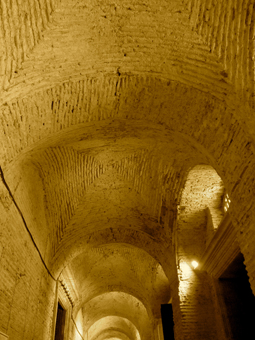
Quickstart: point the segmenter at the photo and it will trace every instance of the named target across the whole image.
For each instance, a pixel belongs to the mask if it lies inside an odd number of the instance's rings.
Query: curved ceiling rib
[[[103,293],[113,291],[121,291],[135,296],[145,305],[146,309],[159,318],[161,303],[167,303],[170,299],[170,290],[169,281],[162,266],[158,262],[145,251],[140,248],[117,243],[115,244],[108,244],[98,248],[93,248],[81,254],[68,263],[67,267],[62,272],[62,276],[68,281],[71,277],[75,278],[75,286],[79,296],[79,300],[76,304],[76,309],[88,302],[90,299],[94,298]]]
[[[101,321],[108,316],[113,316],[126,319],[133,324],[137,331],[139,332],[141,339],[146,338],[150,339],[152,337],[153,329],[152,319],[148,315],[147,311],[142,303],[134,297],[125,293],[121,292],[111,292],[100,295],[95,298],[91,300],[83,306],[84,330],[85,332],[93,329],[94,324],[94,330],[96,333],[99,329],[95,325],[100,319]]]
[[[107,316],[95,322],[88,330],[88,338],[92,340],[99,340],[103,339],[116,338],[124,340],[142,340],[139,332],[132,322],[122,317],[111,316]]]
[[[5,94],[5,100],[12,97],[13,88],[18,91],[20,96],[28,94],[31,90],[53,87],[71,80],[82,80],[85,76],[100,74],[104,69],[104,74],[128,74],[132,73],[147,74],[153,70],[154,75],[187,84],[204,91],[209,91],[222,98],[231,90],[231,85],[227,78],[222,75],[223,67],[218,58],[203,42],[197,33],[193,31],[189,19],[189,13],[180,2],[157,1],[144,3],[134,2],[128,5],[119,0],[114,3],[102,3],[94,1],[79,2],[72,0],[63,0],[53,14],[51,29],[46,31],[43,38],[37,47],[22,64],[22,68],[14,78],[12,87]]]

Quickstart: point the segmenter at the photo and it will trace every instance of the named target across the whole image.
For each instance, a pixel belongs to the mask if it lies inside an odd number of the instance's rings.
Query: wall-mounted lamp
[[[194,261],[192,261],[192,264],[191,262],[193,269],[196,269],[198,266],[198,262]]]

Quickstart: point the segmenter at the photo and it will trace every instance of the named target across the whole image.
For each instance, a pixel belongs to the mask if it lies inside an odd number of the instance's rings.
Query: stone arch
[[[108,292],[110,293],[105,293],[94,298],[87,302],[87,303],[84,307],[83,313],[84,323],[84,331],[89,330],[95,323],[104,318],[109,316],[110,317],[114,316],[126,319],[133,324],[138,331],[140,335],[141,339],[146,338],[151,338],[152,336],[153,323],[144,305],[138,300],[134,297],[128,294],[121,292]],[[101,307],[99,311],[99,306]]]
[[[176,275],[175,263],[171,262],[173,258],[170,244],[164,244],[162,240],[158,240],[143,232],[129,228],[107,228],[95,232],[91,234],[84,234],[82,230],[77,237],[67,240],[61,244],[52,261],[51,266],[54,274],[58,276],[63,268],[74,258],[88,249],[95,247],[99,247],[106,244],[115,243],[125,244],[140,248],[146,252],[160,263],[165,272],[170,282],[176,279],[175,273]]]
[[[210,324],[215,325],[215,312],[213,302],[212,284],[206,271],[201,270],[196,270],[194,264],[199,265],[208,245],[212,239],[223,217],[223,207],[224,187],[222,179],[211,165],[205,164],[199,164],[188,170],[186,174],[186,179],[180,200],[177,219],[175,227],[175,249],[177,262],[178,280],[179,301],[183,316],[184,334],[194,320],[199,318],[203,320],[197,328],[190,331],[192,337],[196,338],[198,333],[203,332],[207,333],[206,329]],[[212,338],[216,336],[217,332],[216,326],[210,326],[210,335]]]
[[[0,36],[0,160],[1,219],[4,226],[1,231],[3,283],[8,288],[4,298],[4,317],[0,321],[1,331],[15,311],[16,305],[23,302],[24,294],[29,297],[26,308],[8,329],[9,338],[21,337],[26,321],[32,322],[27,338],[50,338],[55,288],[51,273],[58,276],[61,283],[62,268],[81,252],[90,252],[103,244],[116,244],[134,246],[148,252],[164,267],[174,291],[173,300],[178,338],[216,338],[210,302],[206,272],[190,272],[186,275],[175,261],[173,248],[174,226],[178,227],[177,206],[181,207],[187,171],[197,164],[207,164],[213,167],[221,177],[231,200],[229,214],[234,226],[229,242],[234,241],[244,255],[252,288],[255,293],[254,246],[255,202],[254,157],[255,126],[254,103],[254,29],[255,21],[254,0],[181,0],[171,1],[131,0],[129,5],[121,0],[107,1],[88,0],[84,3],[76,0],[2,0]],[[188,239],[183,236],[183,257],[194,254]],[[183,318],[182,310],[200,310],[201,318]],[[116,199],[110,202],[104,211],[109,195],[103,195],[106,190],[114,194]],[[197,257],[202,251],[204,237],[200,237]],[[71,139],[79,129],[84,131],[75,140]],[[25,161],[18,170],[16,166],[23,156]],[[9,290],[18,279],[18,289]],[[50,163],[42,155],[44,151],[49,155]],[[189,328],[184,319],[193,321]],[[67,290],[67,298],[72,306],[72,300]],[[110,288],[120,290],[120,284]],[[34,317],[38,321],[33,331]],[[86,203],[94,196],[93,204]],[[132,286],[129,293],[136,294]],[[212,329],[207,321],[211,317]]]
[[[122,339],[121,333],[122,335],[123,333],[125,339],[141,340],[140,334],[137,329],[131,321],[122,317],[109,316],[103,318],[99,320],[93,325],[89,328],[88,333],[88,338],[91,339],[103,339],[101,338],[107,339],[111,337],[117,333],[120,337]],[[107,323],[109,323],[112,325],[109,327],[107,327]],[[102,327],[97,327],[100,325]]]
[[[176,236],[176,250],[180,261],[189,261],[194,260],[199,261],[208,244],[209,244],[223,217],[223,207],[224,185],[222,180],[213,167],[205,164],[197,165],[188,171],[178,210]]]
[[[138,76],[124,76],[118,90],[119,97],[114,96],[114,83],[117,78],[112,82],[112,95],[109,106],[104,102],[99,104],[107,109],[98,111],[96,105],[88,106],[90,113],[85,112],[81,121],[89,121],[92,125],[100,120],[108,119],[113,120],[117,117],[132,121],[139,119],[159,124],[166,129],[172,131],[171,127],[177,127],[177,132],[183,136],[199,149],[205,150],[207,157],[206,162],[214,167],[223,179],[232,202],[232,208],[233,222],[238,229],[240,225],[249,233],[254,215],[252,208],[254,202],[252,177],[254,166],[254,146],[250,139],[245,135],[244,126],[240,124],[237,112],[211,95],[197,92],[194,88],[188,88],[184,85],[155,78]],[[32,143],[25,144],[31,147],[36,140],[48,136],[50,145],[52,133],[72,125],[72,119],[63,122],[62,126],[56,124],[55,119],[57,115],[53,116],[52,111],[48,106],[36,106],[33,97],[26,98],[23,108],[29,112],[33,110],[37,112],[33,130],[36,136],[31,137]],[[26,145],[19,145],[20,141],[17,141],[17,147],[13,147],[7,143],[15,143],[17,133],[13,119],[19,114],[15,110],[21,108],[14,104],[11,110],[8,105],[4,107],[7,113],[6,118],[10,122],[9,129],[14,128],[13,137],[4,142],[3,153],[10,149],[19,151]],[[38,128],[44,118],[49,120],[51,128],[45,129]],[[248,264],[250,257],[248,249],[252,244],[242,251]],[[89,85],[96,88],[103,79],[99,79]],[[244,238],[241,233],[239,239],[240,244],[243,249]],[[146,94],[143,90],[145,82],[148,84]],[[79,105],[78,95],[75,105]],[[22,124],[28,124],[26,118]],[[75,116],[73,124],[77,123]],[[42,113],[36,111],[43,109]],[[139,102],[135,99],[139,96]],[[71,113],[71,107],[67,106]],[[56,95],[54,90],[52,96]]]
[[[74,309],[73,310],[73,315],[76,316],[80,309],[88,303],[89,301],[94,299],[101,295],[106,294],[112,292],[118,292],[129,295],[138,300],[142,303],[147,311],[149,316],[152,321],[154,315],[150,304],[143,296],[137,293],[137,291],[132,291],[128,285],[126,285],[126,287],[122,285],[114,285],[116,286],[111,286],[106,288],[106,289],[101,291],[94,295],[91,295],[90,300],[86,301],[79,300]]]
[[[37,93],[36,98],[32,95],[18,101],[11,101],[2,107],[3,114],[7,123],[4,127],[6,133],[3,135],[11,135],[13,139],[3,140],[3,159],[11,160],[14,156],[8,150],[13,149],[17,154],[26,147],[30,147],[36,142],[46,137],[50,139],[53,134],[69,127],[88,122],[91,126],[95,122],[111,119],[142,119],[176,128],[181,132],[191,135],[195,133],[195,140],[201,132],[199,128],[194,130],[194,120],[201,124],[209,135],[209,139],[212,135],[211,130],[221,126],[221,120],[229,124],[232,115],[236,116],[238,113],[210,94],[205,94],[195,89],[179,83],[149,76],[125,75],[121,76],[121,81],[117,90],[119,95],[114,95],[119,77],[112,75],[106,75],[102,78],[98,77],[84,80],[87,86],[80,86],[78,82],[65,83],[59,86],[53,87],[42,93]],[[20,139],[16,130],[17,120],[21,131],[30,128],[33,134],[29,140]],[[91,94],[99,89],[105,93],[100,96],[100,100],[92,101]],[[34,120],[30,122],[29,113],[33,113]],[[80,96],[84,97],[84,107],[80,100]],[[52,105],[55,99],[59,105]],[[146,84],[147,91],[143,91]],[[215,114],[219,119],[215,120]]]
[[[120,292],[131,295],[142,302],[151,317],[159,318],[160,314],[160,305],[169,301],[171,296],[171,288],[167,277],[163,267],[147,252],[137,247],[125,244],[111,243],[88,249],[74,258],[61,273],[61,278],[69,288],[72,284],[70,277],[76,277],[75,291],[79,292],[79,298],[73,298],[75,309],[75,313],[90,300],[96,298],[100,295],[108,293],[112,291]]]

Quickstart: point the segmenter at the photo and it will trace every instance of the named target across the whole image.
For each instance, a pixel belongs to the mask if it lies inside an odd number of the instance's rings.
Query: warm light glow
[[[186,262],[182,261],[181,263],[180,261],[180,269],[183,277],[188,278],[189,278],[190,274],[191,276],[192,270],[188,264]]]
[[[181,300],[185,299],[185,298],[190,290],[190,279],[193,275],[194,277],[194,272],[191,267],[191,263],[189,261],[189,264],[184,261],[180,261],[179,264],[179,273],[178,271],[179,279],[179,293]]]
[[[226,194],[224,200],[224,212],[228,212],[227,211],[229,208],[231,201],[228,195],[229,194]]]
[[[75,319],[75,323],[78,330],[78,332],[75,328],[75,340],[80,340],[81,338],[81,334],[83,337],[83,319],[82,310],[80,309]]]
[[[193,263],[191,263],[194,269],[196,269],[198,266],[198,262],[194,261],[191,262]]]

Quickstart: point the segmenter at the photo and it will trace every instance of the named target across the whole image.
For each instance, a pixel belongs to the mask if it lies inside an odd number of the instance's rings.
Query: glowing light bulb
[[[191,263],[193,268],[196,269],[198,266],[198,262],[194,261],[191,262],[193,263]]]

